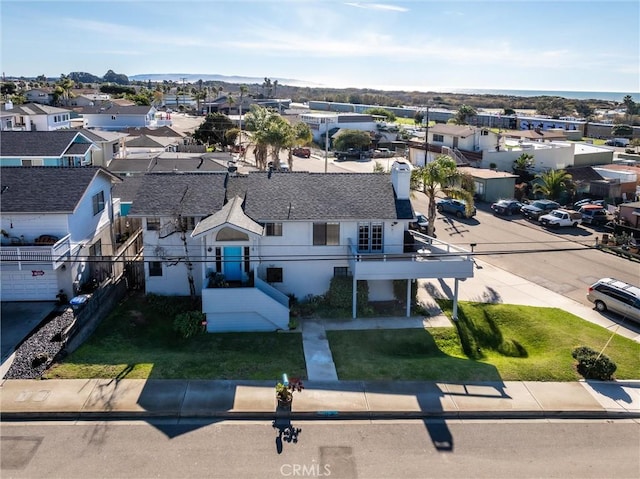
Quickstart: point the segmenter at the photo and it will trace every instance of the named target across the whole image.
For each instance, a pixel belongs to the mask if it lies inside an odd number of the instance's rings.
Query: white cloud
[[[406,8],[394,5],[387,4],[371,3],[349,2],[345,4],[348,6],[365,9],[378,10],[391,11],[402,12],[406,12],[410,10]]]

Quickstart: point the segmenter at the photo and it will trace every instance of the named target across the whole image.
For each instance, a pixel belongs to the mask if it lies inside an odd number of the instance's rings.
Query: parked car
[[[419,212],[415,212],[415,216],[416,220],[409,223],[409,229],[411,230],[418,231],[422,233],[426,233],[429,224],[429,220],[426,216]]]
[[[590,224],[594,226],[599,226],[604,225],[615,218],[615,217],[604,208],[598,205],[585,205],[578,210],[582,217],[582,222],[585,224]]]
[[[501,199],[494,203],[492,203],[490,207],[494,214],[503,215],[508,215],[519,214],[523,204],[515,199]]]
[[[476,215],[476,209],[474,205],[469,216],[467,213],[466,203],[464,200],[460,200],[451,198],[446,198],[438,201],[436,205],[437,210],[441,213],[446,213],[453,214],[459,218],[467,217],[471,217]]]
[[[537,221],[539,217],[547,213],[560,208],[560,204],[554,201],[550,200],[542,199],[544,200],[537,200],[525,205],[521,208],[521,212],[523,216],[531,220]]]
[[[539,217],[538,220],[541,225],[553,228],[568,227],[577,227],[582,221],[582,217],[581,213],[572,210],[558,209]]]
[[[309,148],[299,147],[293,149],[292,154],[299,157],[306,158],[310,158],[311,153]]]
[[[601,312],[609,310],[640,323],[640,288],[636,286],[611,278],[602,278],[590,286],[588,290],[587,299],[594,304],[596,309]]]
[[[603,207],[605,206],[605,202],[604,200],[592,199],[586,198],[588,199],[583,199],[578,201],[573,204],[573,208],[574,210],[578,210],[582,207],[588,205],[595,205]]]

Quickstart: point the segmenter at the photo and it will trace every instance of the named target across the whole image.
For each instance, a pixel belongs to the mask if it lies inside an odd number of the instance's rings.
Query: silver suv
[[[587,297],[590,302],[594,303],[596,309],[601,312],[609,310],[640,323],[640,288],[636,286],[611,278],[603,278],[598,281],[589,287]]]

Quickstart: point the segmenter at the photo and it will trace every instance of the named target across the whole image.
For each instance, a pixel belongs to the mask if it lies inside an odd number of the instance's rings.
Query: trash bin
[[[87,294],[83,294],[83,295],[76,296],[71,299],[69,303],[74,311],[80,310],[79,309],[83,306],[84,306],[91,296],[91,295]]]

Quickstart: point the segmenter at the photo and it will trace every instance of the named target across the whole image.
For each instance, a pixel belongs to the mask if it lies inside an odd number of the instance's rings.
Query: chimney
[[[411,169],[408,163],[401,161],[395,161],[391,169],[391,180],[397,199],[404,200],[410,199],[410,189]]]
[[[13,105],[12,101],[8,100],[7,100],[5,104],[5,110],[8,111],[13,109]]]

